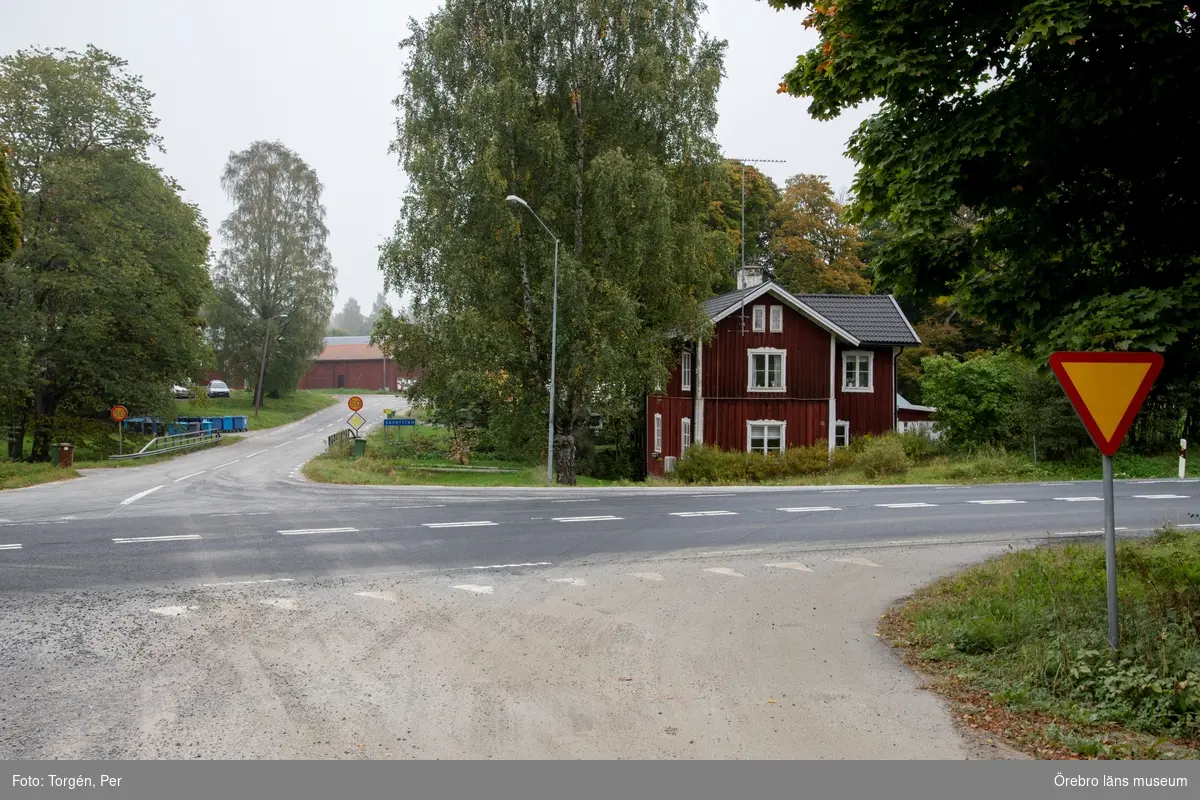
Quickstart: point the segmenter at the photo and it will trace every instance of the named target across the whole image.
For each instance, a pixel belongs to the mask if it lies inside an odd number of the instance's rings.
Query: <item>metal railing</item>
[[[219,442],[222,438],[220,432],[216,431],[194,432],[157,437],[151,440],[140,450],[136,453],[110,456],[111,460],[124,460],[148,457],[164,453],[177,451]]]

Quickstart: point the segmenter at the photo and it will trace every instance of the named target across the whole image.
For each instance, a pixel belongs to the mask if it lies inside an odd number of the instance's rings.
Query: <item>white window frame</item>
[[[845,351],[842,355],[841,384],[843,392],[858,392],[869,393],[874,392],[873,378],[874,370],[874,353],[869,351]],[[847,379],[847,367],[851,359],[854,359],[855,367],[854,371],[856,378],[861,372],[858,361],[863,358],[867,359],[867,371],[868,385],[864,387],[860,386],[849,386]]]
[[[755,348],[747,350],[747,391],[757,393],[786,393],[787,350],[778,348]],[[755,373],[754,362],[757,355],[768,356],[767,366],[768,364],[767,374],[770,374],[769,363],[769,356],[776,355],[780,356],[780,373],[781,387],[758,387],[754,386]]]
[[[847,447],[850,443],[850,423],[845,420],[837,420],[834,424],[834,447]],[[838,445],[839,434],[838,436],[839,429],[844,429],[844,443]]]
[[[752,307],[752,332],[765,332],[766,328],[766,306],[762,305],[756,305]]]
[[[681,391],[690,392],[692,389],[692,355],[691,351],[683,351],[681,358]]]
[[[653,435],[654,441],[653,454],[661,454],[662,450],[662,414],[657,412],[654,416],[654,428]]]
[[[783,333],[783,305],[772,305],[770,308],[770,332],[775,333]]]
[[[680,456],[683,456],[692,443],[692,423],[690,418],[684,417],[681,421],[681,441]]]
[[[787,445],[787,441],[786,430],[787,422],[782,420],[748,420],[746,424],[746,452],[762,452],[767,453],[775,451],[767,450],[765,444],[768,438],[764,429],[764,447],[763,451],[758,451],[752,450],[751,443],[753,438],[752,434],[754,426],[777,426],[779,429],[779,436],[780,446],[778,454],[782,455],[786,451]]]

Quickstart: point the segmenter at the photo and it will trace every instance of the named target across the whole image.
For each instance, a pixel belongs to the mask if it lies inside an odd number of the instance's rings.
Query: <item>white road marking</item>
[[[248,455],[243,458],[249,459],[254,457],[265,452],[270,448],[264,449]]]
[[[456,585],[451,588],[453,588],[465,591],[482,594],[493,594],[494,590],[493,586],[469,584],[465,584],[461,585]]]
[[[838,490],[822,490],[821,493],[853,493],[861,490],[856,489],[840,489]]]
[[[738,555],[746,555],[760,553],[764,551],[761,547],[754,549],[736,550],[710,551],[702,552],[697,555],[701,556],[715,556]]]
[[[16,543],[14,544],[6,544],[0,545],[0,550],[17,550],[22,549],[22,544]]]
[[[203,536],[196,534],[189,535],[175,535],[151,537],[116,538],[111,540],[115,543],[141,543],[169,541],[201,540]]]
[[[804,564],[797,562],[784,562],[782,563],[775,563],[765,564],[769,567],[789,569],[798,571],[809,572],[813,572],[813,570]]]
[[[159,485],[134,495],[120,502],[120,506],[126,506],[164,487],[164,485]]]
[[[1090,535],[1101,535],[1106,532],[1103,530],[1087,530],[1089,531],[1066,532],[1055,532],[1050,534],[1054,536],[1067,536]],[[1128,527],[1116,527],[1114,531],[1127,531]]]
[[[440,508],[445,507],[445,504],[429,504],[427,505],[410,505],[392,506],[393,509],[408,509],[431,508]]]
[[[378,591],[363,591],[354,593],[358,596],[390,602],[397,602],[397,597],[394,592]]]
[[[583,522],[606,521],[622,520],[624,518],[610,515],[601,515],[599,516],[588,516],[557,518],[552,518],[553,521],[564,522]]]
[[[599,498],[583,498],[579,499],[568,499],[552,500],[551,503],[567,503],[590,502],[598,502]]]
[[[695,494],[689,496],[695,498],[722,497],[735,496],[735,493],[711,493]]]
[[[832,561],[862,566],[879,567],[881,566],[867,559],[858,557],[834,559]]]
[[[1024,504],[1028,501],[1011,499],[992,499],[990,500],[970,500],[966,502],[973,504],[986,505],[1019,504]]]
[[[517,563],[496,565],[476,566],[472,567],[472,569],[480,570],[491,569],[500,569],[535,566],[548,566],[552,565],[551,562],[527,562],[525,563]]]
[[[716,574],[734,577],[746,577],[741,573],[731,568],[718,567],[714,568],[705,568],[704,571]]]
[[[263,579],[261,580],[253,580],[204,584],[200,585],[204,588],[263,584],[278,582],[293,582],[294,579]]]
[[[634,573],[630,573],[630,575],[645,580],[658,581],[662,581],[665,579],[661,574],[653,572],[636,572]]]
[[[282,610],[296,610],[297,598],[272,598],[259,601],[263,604]]]
[[[901,545],[906,545],[921,544],[947,542],[948,540],[944,538],[928,538],[924,539],[898,540],[889,541],[888,544]]]
[[[1200,524],[1187,523],[1189,524],[1179,524],[1174,527],[1182,528],[1200,528]]]
[[[1163,479],[1147,480],[1129,481],[1130,485],[1142,485],[1168,483],[1177,484],[1187,484],[1200,482],[1200,479],[1179,479]]]
[[[825,507],[793,507],[777,508],[778,511],[791,513],[841,511],[842,509],[840,508],[824,506]]]
[[[314,433],[310,433],[298,437],[293,441],[297,441],[301,439],[307,438],[313,435],[314,435]]]
[[[584,579],[574,578],[553,578],[548,580],[548,582],[563,583],[575,586],[586,586],[586,582]]]
[[[288,445],[294,442],[296,440],[290,440],[290,441],[283,443],[272,448],[270,449],[279,449]]]
[[[238,463],[242,460],[240,458],[217,466],[212,468],[214,471],[218,469]]]
[[[455,528],[464,527],[487,526],[495,526],[499,524],[491,521],[462,521],[460,522],[452,522],[424,523],[423,526],[433,528]]]
[[[1071,502],[1096,502],[1100,501],[1104,498],[1092,496],[1078,496],[1074,497],[1055,497],[1053,500]]]
[[[174,480],[174,482],[180,482],[199,475],[204,474],[208,470],[200,470],[200,471],[186,475],[180,478]]]
[[[932,504],[921,502],[910,502],[906,503],[895,503],[875,504],[879,507],[894,509],[912,508],[935,507],[939,504]]]
[[[353,527],[333,527],[329,528],[307,529],[299,529],[283,530],[277,531],[283,535],[306,535],[324,533],[341,533],[358,532],[358,529]]]
[[[687,517],[718,516],[737,515],[737,512],[722,510],[714,510],[712,511],[673,512],[669,513],[674,516]]]
[[[168,616],[183,616],[190,612],[199,608],[198,606],[168,606],[148,610],[152,613]]]
[[[1074,485],[1074,482],[1052,482],[1048,483],[1039,483],[1038,485],[1043,487],[1047,487],[1068,486]]]
[[[1163,500],[1168,499],[1189,499],[1189,496],[1185,496],[1176,494],[1159,494],[1155,495],[1135,495],[1132,497],[1139,499]]]

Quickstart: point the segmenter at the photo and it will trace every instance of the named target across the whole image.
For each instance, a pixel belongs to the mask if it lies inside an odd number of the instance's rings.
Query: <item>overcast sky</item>
[[[325,186],[329,245],[338,275],[338,308],[353,295],[367,310],[383,285],[376,250],[393,229],[405,183],[404,173],[386,150],[395,133],[395,110],[391,102],[401,89],[402,55],[398,48],[410,16],[422,19],[440,5],[440,0],[210,0],[35,0],[6,9],[0,31],[0,54],[37,45],[81,50],[90,43],[122,57],[156,95],[154,105],[167,151],[155,160],[183,186],[186,199],[200,206],[213,233],[231,208],[219,187],[219,175],[229,154],[259,139],[283,141],[314,167]],[[703,23],[711,35],[727,40],[726,77],[719,95],[718,141],[728,157],[786,159],[786,164],[762,164],[762,169],[779,183],[799,172],[826,174],[836,192],[850,187],[854,164],[844,156],[846,138],[871,109],[865,107],[831,122],[816,122],[807,115],[807,101],[774,93],[782,76],[817,37],[802,27],[802,12],[775,12],[763,0],[712,0]]]

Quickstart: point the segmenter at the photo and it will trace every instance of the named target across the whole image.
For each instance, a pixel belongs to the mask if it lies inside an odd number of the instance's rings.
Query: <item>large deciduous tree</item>
[[[780,198],[780,191],[774,182],[753,165],[735,161],[726,161],[722,173],[713,180],[708,216],[709,224],[726,235],[728,242],[727,252],[720,254],[723,269],[712,289],[719,294],[736,287],[736,272],[742,261],[743,224],[745,229],[745,245],[744,256],[746,264],[771,266],[771,241],[774,230],[772,215]],[[745,197],[743,205],[743,176]]]
[[[247,378],[255,384],[255,402],[261,402],[264,392],[292,391],[314,357],[320,352],[333,305],[336,275],[326,243],[325,209],[321,202],[322,186],[313,168],[280,142],[257,141],[244,150],[230,155],[220,182],[234,209],[219,229],[224,244],[213,274],[218,297],[210,321],[217,333],[219,362],[229,375]],[[264,381],[258,381],[264,358],[266,366]]]
[[[410,180],[396,232],[380,259],[390,289],[412,292],[413,320],[385,317],[377,331],[403,364],[421,369],[415,395],[455,422],[461,410],[532,449],[544,430],[550,375],[553,242],[528,212],[509,208],[506,195],[522,196],[561,240],[559,255],[555,471],[563,484],[576,483],[575,451],[592,413],[604,414],[605,425],[627,430],[639,416],[644,392],[667,373],[671,334],[702,334],[705,324],[697,303],[710,292],[728,255],[728,236],[707,223],[712,182],[722,169],[713,135],[724,44],[704,36],[698,24],[704,5],[694,0],[526,0],[448,0],[441,10],[410,27],[395,149]]]
[[[1054,2],[952,3],[929,0],[890,5],[863,0],[824,2],[769,0],[773,6],[807,9],[806,25],[817,30],[821,42],[799,58],[780,90],[811,99],[810,113],[824,120],[869,99],[883,104],[852,136],[849,152],[859,165],[854,191],[857,219],[886,221],[887,240],[880,242],[874,267],[883,281],[906,293],[955,294],[966,310],[1002,327],[1023,350],[1042,355],[1053,349],[1155,349],[1168,353],[1162,384],[1190,380],[1200,365],[1200,246],[1192,231],[1200,214],[1200,152],[1195,145],[1200,133],[1200,38],[1195,7],[1182,2],[1058,0]],[[1191,403],[1193,425],[1200,404]]]
[[[168,386],[195,369],[203,355],[201,308],[211,289],[207,272],[208,236],[198,209],[181,201],[178,186],[147,161],[147,150],[160,144],[150,110],[151,94],[126,69],[126,62],[93,47],[84,52],[31,50],[0,59],[0,147],[8,147],[14,186],[24,211],[20,249],[0,264],[0,289],[4,321],[0,326],[0,406],[10,425],[9,457],[21,457],[21,442],[31,417],[34,423],[33,459],[48,460],[58,418],[63,411],[78,416],[101,415],[112,403],[124,403],[136,412],[168,411],[173,405]]]
[[[862,245],[857,229],[845,220],[845,210],[824,178],[816,175],[801,174],[790,178],[781,197],[772,210],[772,264],[775,276],[781,285],[793,292],[866,294],[872,286],[866,275],[866,266],[859,255]]]

